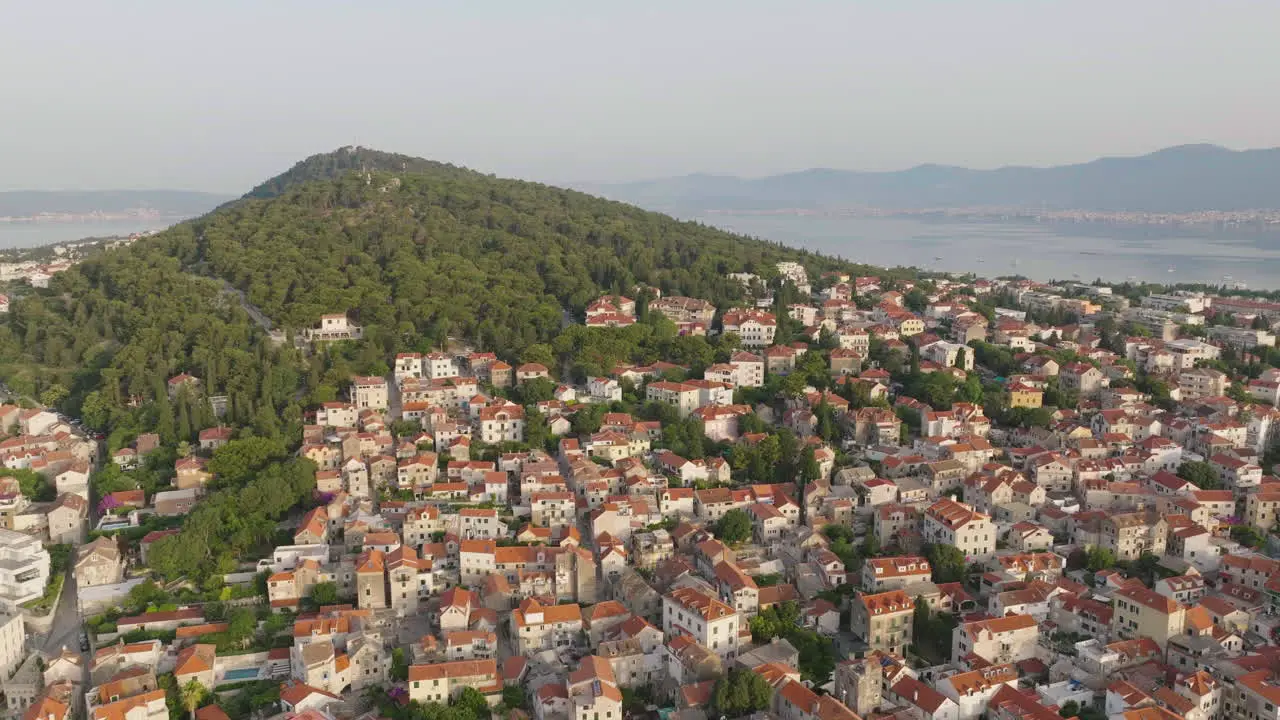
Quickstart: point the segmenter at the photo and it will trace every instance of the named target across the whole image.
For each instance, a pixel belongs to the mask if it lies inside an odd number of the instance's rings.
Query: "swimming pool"
[[[259,674],[259,668],[240,668],[227,671],[224,676],[224,682],[229,683],[256,679]]]

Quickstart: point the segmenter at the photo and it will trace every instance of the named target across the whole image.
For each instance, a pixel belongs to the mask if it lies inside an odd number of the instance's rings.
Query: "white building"
[[[389,408],[389,396],[387,380],[380,377],[355,377],[351,389],[351,397],[353,405],[360,410],[368,409],[383,410]]]
[[[42,596],[49,578],[50,566],[50,557],[39,540],[32,536],[6,529],[0,529],[0,604],[4,609],[13,610],[22,603]]]
[[[479,421],[480,439],[487,444],[495,444],[505,442],[523,442],[525,425],[524,407],[512,403],[495,407],[487,407],[480,410],[479,415]]]
[[[925,346],[922,350],[925,358],[945,367],[955,367],[960,359],[964,359],[959,365],[961,370],[969,371],[973,370],[974,351],[962,344],[940,341]]]
[[[663,597],[663,629],[668,639],[680,635],[686,635],[724,659],[734,659],[738,651],[740,617],[731,607],[711,595],[690,587],[682,587]]]
[[[996,527],[989,516],[978,512],[971,506],[948,499],[942,499],[930,506],[924,514],[923,535],[926,543],[953,545],[969,558],[984,558],[995,552],[997,537]]]
[[[725,333],[738,333],[743,347],[766,347],[773,343],[777,325],[776,319],[771,313],[756,309],[737,309],[727,312],[721,322]]]

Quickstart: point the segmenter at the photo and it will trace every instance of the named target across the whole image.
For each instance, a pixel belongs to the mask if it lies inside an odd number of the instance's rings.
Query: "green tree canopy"
[[[751,538],[753,526],[751,519],[747,512],[741,509],[734,509],[725,513],[714,525],[713,532],[720,541],[730,545],[738,544]]]

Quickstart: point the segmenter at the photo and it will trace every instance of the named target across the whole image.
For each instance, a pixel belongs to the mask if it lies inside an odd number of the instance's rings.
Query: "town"
[[[1105,285],[1004,279],[848,275],[785,262],[724,278],[741,286],[744,303],[731,308],[642,286],[592,300],[551,346],[532,344],[517,357],[450,338],[434,350],[385,358],[385,374],[348,376],[334,399],[307,409],[301,437],[287,452],[249,431],[222,423],[228,398],[207,392],[197,367],[168,378],[165,424],[194,428],[200,415],[216,419],[173,446],[153,431],[99,435],[30,399],[1,406],[0,663],[5,713],[32,720],[437,718],[571,720],[775,718],[779,720],[1280,720],[1280,482],[1273,469],[1280,457],[1280,303],[1199,292],[1127,293]],[[208,518],[274,538],[270,552],[253,558],[215,555],[201,529]],[[337,307],[296,340],[317,353],[362,338],[359,319]],[[270,506],[287,519],[277,525],[242,510]]]

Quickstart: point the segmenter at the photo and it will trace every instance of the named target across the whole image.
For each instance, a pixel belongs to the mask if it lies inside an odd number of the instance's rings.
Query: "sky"
[[[836,0],[644,0],[364,0],[115,0],[0,0],[0,189],[180,188],[239,193],[314,153],[354,144],[461,164],[495,174],[562,183],[611,182],[704,172],[754,176],[814,167],[883,170],[930,162],[978,167],[1061,164],[1203,141],[1239,149],[1280,145],[1279,3],[1274,0]]]

